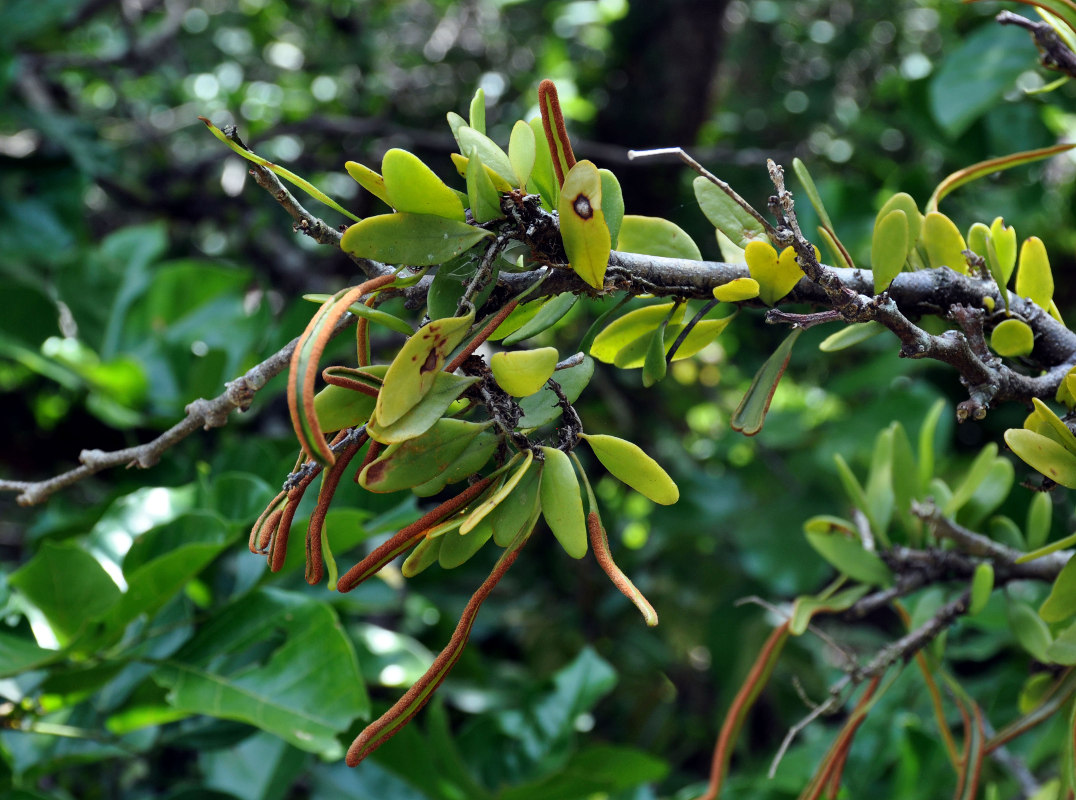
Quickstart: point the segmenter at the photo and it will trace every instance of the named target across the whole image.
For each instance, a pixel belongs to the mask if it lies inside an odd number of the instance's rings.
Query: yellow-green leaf
[[[659,464],[634,443],[613,436],[596,434],[580,434],[580,437],[587,441],[597,458],[613,476],[656,503],[664,505],[671,505],[679,500],[679,491],[674,481]]]
[[[835,352],[855,345],[873,337],[887,329],[877,321],[870,321],[865,323],[855,323],[847,325],[839,331],[825,338],[819,345],[819,350],[823,352]]]
[[[875,225],[894,210],[901,210],[905,213],[908,233],[908,245],[909,249],[918,241],[924,217],[919,210],[915,201],[909,194],[902,192],[893,195],[884,203],[876,216]]]
[[[474,320],[474,308],[466,316],[437,319],[418,330],[401,348],[386,373],[383,386],[379,395],[375,411],[378,426],[391,426],[421,401],[432,388],[449,354],[466,336]]]
[[[993,350],[1003,357],[1017,357],[1030,354],[1034,346],[1034,335],[1032,330],[1027,324],[1020,320],[1010,318],[999,323],[991,333],[990,345]]]
[[[501,547],[507,547],[524,529],[533,527],[540,512],[539,498],[542,464],[536,464],[525,472],[515,489],[500,502],[490,515],[490,522],[493,528],[493,537],[496,544]]]
[[[423,539],[408,556],[401,566],[401,572],[405,578],[414,577],[438,561],[442,537]]]
[[[486,132],[486,114],[484,90],[480,86],[471,100],[469,110],[469,126],[484,135]]]
[[[349,175],[364,188],[388,205],[392,206],[387,193],[383,176],[358,162],[346,161],[345,168]]]
[[[559,358],[556,348],[547,347],[528,350],[506,351],[495,353],[490,359],[490,368],[499,386],[512,397],[526,397],[540,390],[552,376]]]
[[[736,316],[736,312],[726,317],[718,319],[705,319],[697,323],[686,336],[673,356],[673,362],[688,358],[696,354],[717,338],[733,320]],[[666,344],[666,354],[674,342],[671,336]]]
[[[497,191],[503,193],[507,193],[513,190],[511,183],[491,168],[488,164],[484,164],[484,168]],[[451,153],[450,157],[460,176],[466,178],[467,172],[467,168],[470,159],[458,153]]]
[[[559,187],[554,170],[552,159],[541,119],[536,117],[528,123],[535,135],[535,142],[536,152],[535,163],[527,187],[528,193],[536,193],[540,195],[544,204],[548,209],[553,210],[557,208],[559,197]]]
[[[676,224],[662,218],[637,215],[625,215],[621,226],[617,248],[622,251],[660,257],[679,258],[691,260],[702,260],[701,252],[687,233]]]
[[[314,411],[322,431],[331,432],[355,425],[361,424],[368,420],[373,410],[375,402],[374,398],[361,392],[330,384],[317,393],[314,398]]]
[[[460,527],[446,532],[443,536],[438,537],[441,541],[438,557],[438,562],[443,569],[453,569],[465,563],[472,557],[489,541],[493,533],[492,525],[486,519],[465,535]]]
[[[611,249],[611,240],[602,209],[601,178],[595,165],[586,159],[576,163],[568,173],[562,186],[558,208],[561,235],[569,262],[573,270],[589,285],[597,289],[602,289]]]
[[[566,292],[547,300],[534,301],[536,305],[533,316],[525,321],[515,330],[503,338],[504,345],[512,345],[536,335],[550,328],[565,316],[575,305],[579,298],[575,293]]]
[[[614,363],[617,355],[625,346],[650,332],[660,324],[674,307],[675,303],[667,302],[635,309],[613,321],[596,336],[590,348],[590,355],[605,363]]]
[[[540,493],[542,513],[553,534],[571,558],[581,558],[587,553],[588,541],[585,520],[579,483],[568,455],[557,449],[543,446],[544,464],[541,475]]]
[[[535,165],[537,151],[535,134],[533,130],[527,123],[520,120],[514,124],[510,137],[508,155],[518,184],[521,188],[526,187]]]
[[[740,302],[759,296],[760,288],[758,281],[753,278],[742,277],[713,288],[713,296],[723,302]]]
[[[492,236],[491,232],[457,221],[434,215],[402,213],[371,216],[349,227],[341,239],[340,248],[353,255],[395,265],[426,266],[440,264],[466,251],[484,238]]]
[[[446,185],[428,166],[412,153],[398,148],[392,148],[385,155],[382,162],[382,174],[390,205],[398,211],[417,214],[427,214],[465,222],[464,206],[453,190]]]
[[[533,462],[533,450],[527,450],[522,458],[522,462],[509,478],[503,482],[501,486],[471,512],[459,529],[461,535],[466,535],[472,530],[510,496],[530,469]],[[494,532],[491,526],[490,535]],[[518,454],[515,458],[519,458]]]
[[[1044,602],[1039,611],[1040,616],[1048,623],[1060,622],[1076,614],[1076,558],[1070,558],[1053,583],[1050,594]]]
[[[1008,429],[1004,435],[1005,441],[1015,454],[1029,465],[1055,482],[1068,488],[1076,488],[1076,456],[1054,440],[1026,429]]]
[[[909,224],[907,216],[903,210],[895,209],[876,222],[872,236],[871,257],[875,293],[880,293],[886,290],[894,279],[902,270],[907,257],[911,239],[909,233]]]
[[[388,444],[405,441],[423,434],[447,413],[449,408],[464,390],[478,381],[477,377],[459,376],[438,370],[434,375],[433,385],[420,401],[390,425],[382,426],[376,416],[370,420],[367,430],[372,439],[384,444]]]
[[[963,237],[952,220],[943,214],[933,211],[925,216],[922,228],[921,239],[926,248],[930,268],[946,266],[962,274],[969,274],[966,259],[962,252],[967,247]]]
[[[715,227],[722,232],[738,247],[746,248],[748,242],[756,240],[769,240],[761,222],[743,208],[725,192],[702,175],[694,179],[693,186],[697,201],[704,214]]]
[[[1017,253],[1017,235],[1014,227],[1005,225],[1003,218],[999,216],[994,219],[990,227],[990,237],[996,255],[999,272],[998,283],[1003,286],[1007,285],[1016,263]]]
[[[1015,290],[1018,295],[1029,299],[1044,309],[1049,309],[1054,289],[1053,277],[1045,247],[1040,238],[1032,236],[1025,240],[1020,250],[1015,286]]]
[[[1041,430],[1037,432],[1052,438],[1076,456],[1076,437],[1068,426],[1042,401],[1038,398],[1032,397],[1033,407],[1040,421],[1047,427],[1051,429],[1050,433]]]

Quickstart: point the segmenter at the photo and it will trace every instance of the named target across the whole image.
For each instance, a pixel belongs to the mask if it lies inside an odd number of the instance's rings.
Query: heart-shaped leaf
[[[772,306],[791,291],[804,275],[797,262],[794,249],[788,246],[779,256],[774,248],[768,242],[756,241],[748,243],[745,249],[745,259],[752,277],[758,284],[758,293],[763,302]]]
[[[561,234],[566,254],[573,270],[589,285],[597,289],[602,289],[611,249],[610,233],[605,221],[602,208],[601,177],[592,161],[583,160],[575,164],[567,174],[562,186],[558,208]]]
[[[613,476],[657,504],[668,505],[676,503],[679,498],[679,491],[675,483],[659,464],[634,443],[613,436],[596,434],[580,434],[580,437],[587,441],[597,458]]]
[[[492,237],[492,233],[462,222],[434,215],[402,213],[372,216],[349,227],[340,241],[340,248],[351,255],[395,265],[429,266],[443,263],[469,249],[484,238]]]

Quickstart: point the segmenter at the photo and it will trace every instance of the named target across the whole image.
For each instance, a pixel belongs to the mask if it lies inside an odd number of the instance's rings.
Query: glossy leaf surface
[[[466,251],[483,239],[490,237],[491,233],[462,222],[437,216],[422,214],[395,213],[370,217],[348,228],[340,242],[341,249],[357,257],[370,259],[394,265],[426,266],[440,264]]]
[[[393,148],[385,153],[382,163],[382,175],[390,205],[398,211],[417,214],[433,215],[461,222],[465,221],[463,205],[457,196],[428,166],[412,153],[398,148]]]
[[[540,492],[542,513],[553,534],[570,557],[578,559],[586,554],[588,547],[588,539],[579,483],[569,456],[560,450],[548,447],[541,447],[545,457],[541,477]]]
[[[587,442],[598,459],[612,475],[654,502],[663,505],[671,505],[679,500],[679,490],[673,480],[658,463],[634,443],[610,435],[594,434],[579,434]]]
[[[540,390],[553,375],[559,356],[556,348],[546,347],[529,350],[503,351],[495,353],[490,359],[489,366],[498,384],[512,397],[527,397]]]
[[[568,173],[562,186],[558,208],[561,235],[569,262],[573,270],[589,285],[597,289],[602,288],[611,249],[610,233],[606,224],[602,207],[601,176],[592,162],[584,160],[575,164]]]
[[[638,253],[652,256],[698,260],[702,259],[699,248],[685,231],[677,225],[663,218],[637,215],[625,215],[620,230],[620,237],[616,249],[626,252]]]

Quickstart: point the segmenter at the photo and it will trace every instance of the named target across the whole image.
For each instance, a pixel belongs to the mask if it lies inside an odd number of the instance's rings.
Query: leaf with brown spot
[[[602,288],[611,250],[611,239],[602,208],[602,186],[599,171],[592,162],[585,160],[577,163],[566,176],[561,189],[558,207],[562,240],[572,269],[588,284],[597,289]]]
[[[437,376],[448,356],[465,337],[474,321],[474,311],[473,306],[466,316],[437,319],[418,330],[401,348],[385,375],[384,383],[376,404],[374,416],[379,427],[389,427],[419,403],[433,387]]]

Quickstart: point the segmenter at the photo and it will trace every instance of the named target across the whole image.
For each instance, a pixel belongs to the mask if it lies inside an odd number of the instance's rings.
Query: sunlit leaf
[[[661,324],[675,306],[675,302],[667,302],[635,309],[620,317],[605,327],[595,338],[590,349],[590,354],[599,360],[608,363],[613,363],[618,353],[627,345],[652,331]]]
[[[527,397],[540,390],[552,375],[560,356],[554,347],[546,347],[529,350],[503,351],[495,353],[490,359],[489,366],[499,386],[513,397]]]
[[[1026,429],[1008,429],[1004,435],[1005,441],[1015,454],[1031,466],[1057,483],[1070,488],[1076,488],[1076,456],[1051,439]]]
[[[455,193],[424,163],[414,154],[398,148],[392,148],[385,153],[382,163],[382,175],[390,205],[398,211],[417,214],[433,215],[461,222],[465,221],[463,205]]]
[[[902,271],[911,242],[908,219],[904,211],[900,209],[895,209],[877,221],[872,235],[871,258],[875,294],[887,290],[894,277]]]
[[[476,91],[471,101],[469,108],[469,126],[484,135],[486,132],[486,117],[485,94],[483,89],[480,86]]]
[[[1054,281],[1048,257],[1043,242],[1037,237],[1032,236],[1025,240],[1020,250],[1015,283],[1015,290],[1018,295],[1029,299],[1044,309],[1049,309],[1054,289]]]
[[[516,456],[512,461],[519,461],[518,465],[514,467],[510,476],[494,491],[471,511],[459,529],[460,535],[466,535],[488,516],[514,492],[532,467],[534,460],[534,454],[532,450],[526,450],[522,457]],[[494,532],[490,526],[490,535]]]
[[[597,458],[613,476],[656,503],[667,505],[676,503],[679,498],[679,491],[674,481],[659,464],[634,443],[613,436],[581,433],[580,437],[587,441]]]
[[[360,163],[348,160],[345,164],[345,168],[349,175],[364,188],[388,205],[392,205],[389,199],[382,175]]]
[[[508,155],[489,137],[470,126],[463,126],[458,132],[460,143],[461,153],[468,155],[473,151],[477,151],[485,165],[498,175],[510,188],[515,172]]]
[[[925,216],[922,228],[921,239],[926,249],[930,268],[946,266],[961,274],[968,274],[967,262],[963,252],[967,247],[963,237],[952,220],[943,214],[935,211],[929,213]]]
[[[755,279],[747,277],[740,277],[718,286],[713,289],[713,296],[721,302],[738,302],[756,298],[759,294],[761,288]]]
[[[476,222],[480,224],[505,216],[500,206],[500,196],[488,174],[480,157],[477,152],[472,151],[467,164],[465,177],[470,208]]]
[[[559,197],[559,185],[555,174],[548,144],[544,132],[541,118],[534,118],[528,123],[535,135],[535,142],[536,152],[535,163],[527,187],[528,192],[539,194],[546,208],[552,210],[557,208]]]
[[[521,120],[516,122],[512,129],[510,137],[508,155],[519,187],[526,187],[536,162],[536,139],[533,129],[526,123]]]
[[[768,305],[773,306],[793,289],[802,277],[803,273],[796,259],[795,250],[789,246],[778,256],[777,251],[767,242],[755,241],[747,244],[745,251],[745,259],[753,279],[758,283],[760,299]]]

